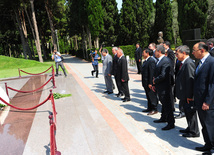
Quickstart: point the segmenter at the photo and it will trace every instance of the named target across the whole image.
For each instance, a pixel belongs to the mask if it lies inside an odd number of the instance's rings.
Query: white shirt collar
[[[184,63],[189,57],[188,55],[181,63],[184,64]]]
[[[204,62],[210,54],[209,53],[205,55],[201,60],[202,64],[204,63]]]
[[[163,54],[162,56],[158,58],[158,59],[160,63],[161,59],[165,56]]]
[[[148,59],[147,57],[145,61],[147,61],[150,57],[149,55]]]

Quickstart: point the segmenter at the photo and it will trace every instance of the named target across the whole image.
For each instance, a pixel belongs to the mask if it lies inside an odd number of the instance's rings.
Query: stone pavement
[[[169,131],[162,131],[161,128],[165,126],[165,123],[155,124],[153,120],[160,118],[160,113],[152,116],[148,116],[140,111],[147,107],[147,102],[145,94],[141,84],[141,76],[137,74],[133,67],[129,72],[130,79],[129,84],[131,98],[131,102],[123,103],[120,99],[115,96],[118,90],[114,90],[114,94],[108,95],[103,93],[105,89],[104,79],[102,73],[102,64],[99,64],[99,78],[92,77],[91,74],[92,67],[91,63],[85,61],[71,56],[65,56],[65,67],[69,73],[68,77],[60,76],[56,77],[56,84],[57,88],[52,91],[64,94],[72,94],[72,96],[55,100],[57,113],[57,128],[56,135],[57,149],[64,155],[82,155],[95,154],[99,155],[124,154],[158,154],[162,155],[169,154],[202,154],[194,150],[194,147],[204,144],[202,136],[198,138],[185,138],[180,135],[179,130],[187,127],[185,118],[180,119],[176,119],[175,128]],[[36,112],[22,112],[8,108],[4,112],[0,112],[0,155],[13,155],[15,150],[17,155],[21,154],[28,155],[50,154],[50,146],[49,121],[48,117],[52,107],[50,101],[45,104],[37,108]],[[36,84],[27,82],[33,77],[27,77],[19,79],[0,81],[0,86],[4,88],[4,82],[8,82],[8,85],[17,89],[27,89],[26,85],[32,85],[37,88]],[[52,86],[51,83],[44,87],[40,95],[39,104],[46,99]],[[29,125],[18,126],[18,128],[28,128],[29,132],[15,132],[12,128],[13,124],[23,123],[27,121]],[[11,102],[16,98],[17,94],[9,90]],[[17,119],[13,119],[12,113],[19,115],[23,113],[21,118]],[[29,113],[34,113],[34,118],[29,120]],[[44,84],[44,76],[41,80],[35,83]],[[32,98],[36,93],[30,96],[25,98]],[[51,77],[47,74],[46,81]],[[162,106],[159,105],[159,112]],[[23,137],[27,137],[26,141]]]

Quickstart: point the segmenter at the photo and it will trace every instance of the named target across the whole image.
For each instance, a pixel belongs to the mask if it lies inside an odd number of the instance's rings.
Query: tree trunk
[[[74,40],[75,45],[74,48],[76,50],[78,50],[78,43],[77,39],[78,41],[78,36],[76,34],[74,38],[75,42]]]
[[[89,45],[89,49],[92,49],[92,42],[91,37],[91,33],[88,27],[86,27],[88,37]]]
[[[24,15],[24,11],[22,10],[18,12],[20,13],[19,14],[21,21],[22,28],[24,35],[27,48],[27,52],[29,59],[32,59],[32,55],[30,47],[28,41],[27,29]]]
[[[20,34],[22,44],[23,50],[24,58],[27,59],[27,53],[26,55],[27,51],[27,46],[24,35],[20,20],[19,19],[17,14],[15,11],[16,20],[18,24],[18,30]]]
[[[96,48],[99,48],[99,38],[97,36],[95,42],[96,42],[95,45],[96,43]]]
[[[85,33],[84,26],[82,26],[83,30],[82,37],[82,42],[83,56],[84,60],[86,57],[86,53],[85,55],[86,52],[86,48],[87,50],[86,46],[87,46],[85,37]]]
[[[42,62],[43,62],[42,54],[41,51],[40,42],[38,29],[37,24],[35,13],[34,8],[34,3],[33,5],[34,0],[30,0],[32,12],[32,15],[34,26],[36,37],[36,43],[35,41],[36,45],[37,51],[39,57],[39,61]]]
[[[50,26],[52,39],[52,44],[54,47],[54,49],[57,49],[57,41],[56,37],[55,30],[52,19],[52,13],[50,9],[48,7],[48,0],[45,2],[45,6],[48,16]]]

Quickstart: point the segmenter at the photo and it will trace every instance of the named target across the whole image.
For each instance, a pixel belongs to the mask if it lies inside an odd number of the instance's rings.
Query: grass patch
[[[21,58],[16,58],[4,56],[0,55],[0,60],[1,64],[0,67],[0,78],[18,77],[19,75],[18,68],[19,68],[27,72],[32,73],[40,73],[46,70],[51,66],[54,65],[54,69],[55,67],[55,62],[51,60],[49,60],[43,63],[41,63],[38,61],[32,60],[28,60]],[[21,76],[27,75],[28,74],[24,74],[26,73],[21,72]],[[61,69],[61,67],[59,67],[59,72]],[[50,70],[47,72],[49,73],[52,71]]]
[[[70,94],[63,94],[57,93],[53,93],[54,99],[59,99],[60,98],[73,96]]]

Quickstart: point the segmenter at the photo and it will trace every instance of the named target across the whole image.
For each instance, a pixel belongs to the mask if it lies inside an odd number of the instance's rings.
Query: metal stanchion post
[[[7,83],[5,83],[5,87],[6,93],[9,99],[8,86],[7,88]]]
[[[21,78],[21,76],[20,69],[18,67],[19,74],[19,78]]]

